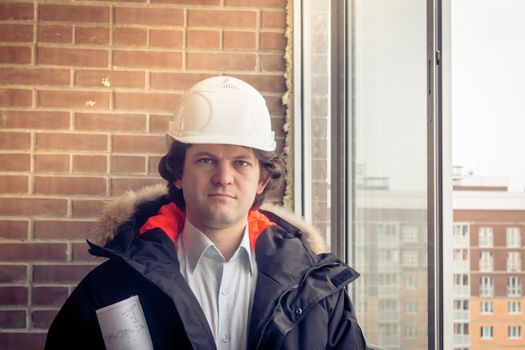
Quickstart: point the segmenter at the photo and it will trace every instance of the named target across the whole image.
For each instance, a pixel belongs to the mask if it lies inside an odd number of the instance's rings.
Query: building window
[[[469,300],[454,300],[453,304],[454,310],[453,308],[454,315],[453,313],[454,318],[456,321],[463,320],[468,320],[469,316]]]
[[[508,252],[507,259],[507,271],[510,272],[517,272],[521,271],[521,259],[520,252]]]
[[[412,301],[406,301],[405,304],[405,313],[410,314],[416,314],[417,312],[417,303],[418,302],[410,300]]]
[[[489,252],[485,251],[480,253],[479,270],[479,271],[484,272],[489,272],[493,271],[493,256],[492,252]]]
[[[418,226],[414,225],[406,225],[406,224],[402,226],[401,231],[401,237],[403,242],[406,243],[417,243],[418,241]]]
[[[488,248],[494,247],[493,246],[493,228],[491,227],[480,227],[479,232],[479,247]]]
[[[493,278],[489,276],[482,276],[480,279],[480,297],[493,297],[494,293],[494,289]]]
[[[467,224],[454,224],[453,229],[453,246],[456,247],[463,247],[467,248],[470,246],[469,237],[469,225]]]
[[[491,326],[482,326],[480,329],[481,338],[484,339],[492,339],[493,337],[493,327]]]
[[[480,313],[483,314],[492,314],[493,312],[493,302],[489,301],[481,301],[480,304]]]
[[[507,296],[510,297],[517,297],[521,296],[521,282],[520,277],[514,276],[512,276],[507,279]]]
[[[408,339],[415,339],[417,336],[417,328],[412,326],[405,326],[404,330],[405,334],[405,338]]]
[[[511,339],[517,339],[521,338],[521,326],[509,326],[508,329],[508,338]]]
[[[521,244],[521,235],[520,228],[518,227],[507,227],[506,230],[506,243],[508,248],[520,248]]]
[[[468,262],[468,249],[455,248],[454,250],[453,248],[453,257],[454,261],[461,262]]]
[[[419,255],[418,251],[414,250],[407,250],[402,253],[402,265],[408,267],[415,267],[419,266]]]
[[[405,279],[405,288],[413,290],[417,288],[417,278],[414,276],[406,276]]]
[[[512,301],[508,302],[508,313],[513,315],[520,314],[521,312],[521,306],[520,301]]]

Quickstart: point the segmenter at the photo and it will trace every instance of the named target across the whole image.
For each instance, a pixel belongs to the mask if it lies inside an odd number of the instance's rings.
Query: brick
[[[134,136],[118,135],[114,135],[112,140],[113,148],[113,152],[126,153],[151,153],[164,154],[167,148],[166,143],[165,136]]]
[[[151,3],[175,4],[182,5],[182,4],[187,5],[193,5],[193,6],[197,5],[206,6],[219,6],[220,4],[220,0],[151,0]]]
[[[39,4],[39,21],[71,22],[90,23],[109,23],[110,17],[110,6],[78,5]]]
[[[162,30],[150,29],[149,33],[150,37],[150,47],[169,48],[183,48],[184,43],[183,30]]]
[[[79,262],[83,261],[92,262],[99,261],[99,263],[101,259],[100,257],[96,257],[90,254],[88,250],[88,245],[84,242],[82,243],[73,243],[72,246],[72,260],[75,261]]]
[[[37,62],[41,65],[58,65],[80,67],[107,67],[109,58],[109,50],[97,49],[62,48],[44,47],[38,47],[37,54]]]
[[[107,173],[107,156],[97,155],[73,155],[73,173]]]
[[[102,200],[73,200],[72,205],[73,217],[78,218],[90,218],[97,217],[97,218],[101,215],[103,206],[105,202]]]
[[[0,132],[0,150],[29,150],[31,142],[31,137],[29,133],[2,132]]]
[[[16,46],[0,46],[0,64],[27,64],[31,63],[32,57],[32,50],[30,47]]]
[[[46,337],[46,333],[12,333],[2,332],[0,335],[0,344],[2,344],[2,349],[5,350],[35,349],[43,349],[45,343]]]
[[[0,260],[16,262],[29,261],[65,261],[67,257],[66,253],[67,245],[64,243],[4,243],[0,245]]]
[[[55,130],[64,129],[69,129],[70,125],[70,117],[68,112],[56,112],[34,111],[6,111],[2,113],[2,118],[0,122],[0,126],[4,128],[12,128],[37,129],[51,129]]]
[[[20,287],[0,287],[0,305],[28,305],[28,287]]]
[[[129,132],[146,131],[146,116],[139,114],[106,114],[84,113],[76,113],[76,130],[99,131],[116,131],[123,132],[127,131]]]
[[[26,312],[21,310],[0,310],[0,329],[7,329],[26,328]]]
[[[31,90],[9,89],[2,89],[0,92],[0,107],[30,107],[32,103],[32,94]]]
[[[266,101],[267,106],[269,110],[270,114],[282,116],[284,116],[285,112],[285,106],[283,105],[281,97],[269,96],[264,96]]]
[[[158,165],[160,161],[161,157],[159,156],[152,156],[148,157],[148,175],[151,175],[160,176],[158,170]]]
[[[73,25],[49,25],[39,24],[38,31],[38,39],[39,43],[73,43]]]
[[[36,154],[35,157],[35,172],[68,172],[70,169],[70,156],[63,154]]]
[[[111,159],[111,174],[141,174],[145,173],[146,169],[146,158],[138,156],[113,156]]]
[[[151,115],[150,120],[150,132],[155,133],[162,133],[167,131],[169,122],[172,118],[173,117],[172,115],[168,116],[162,115]]]
[[[75,43],[78,44],[106,45],[109,44],[110,35],[109,28],[99,27],[75,27]]]
[[[240,75],[232,74],[231,76],[238,78],[245,81],[256,88],[259,92],[264,93],[282,93],[286,92],[286,81],[282,75]]]
[[[261,49],[284,50],[286,46],[286,39],[284,33],[264,32],[260,32],[260,42],[259,44]]]
[[[33,42],[33,25],[27,24],[17,24],[9,23],[7,24],[0,24],[0,33],[2,33],[0,37],[1,42]]]
[[[33,268],[33,283],[70,283],[75,284],[79,282],[85,275],[93,269],[94,265],[66,265],[35,265]]]
[[[187,54],[187,63],[188,69],[197,70],[231,70],[235,71],[250,70],[255,70],[256,63],[255,54],[241,54],[233,53],[229,54],[225,53],[193,52]]]
[[[30,171],[30,158],[29,154],[17,153],[11,154],[0,154],[0,171]]]
[[[284,72],[285,68],[285,63],[283,55],[261,55],[260,57],[261,69],[266,72]]]
[[[23,240],[27,239],[28,235],[28,221],[16,221],[2,220],[0,223],[0,238],[5,239],[18,239]],[[1,284],[1,278],[0,281]]]
[[[256,48],[256,32],[230,31],[224,31],[224,42],[223,44],[225,49],[252,49]]]
[[[29,20],[34,18],[34,10],[33,3],[29,2],[24,3],[20,2],[6,2],[0,2],[0,20]]]
[[[221,32],[218,30],[187,30],[187,41],[188,39],[187,48],[220,48]]]
[[[188,26],[210,27],[227,28],[236,27],[251,28],[255,28],[257,20],[256,17],[256,12],[252,11],[248,11],[208,10],[189,9],[188,12]]]
[[[286,13],[281,11],[262,11],[261,16],[261,24],[262,28],[274,28],[285,29],[286,27]]]
[[[35,329],[41,329],[48,330],[56,316],[59,310],[57,309],[55,310],[36,310],[32,311],[31,315],[32,327]]]
[[[87,239],[95,223],[91,221],[85,221],[45,220],[37,220],[34,224],[34,237],[37,239],[56,239],[79,240]]]
[[[175,69],[182,68],[182,54],[179,52],[166,52],[144,51],[129,51],[115,50],[113,54],[113,63],[115,67],[124,67],[147,68],[152,68],[154,67],[166,69]]]
[[[81,134],[46,133],[45,133],[37,134],[36,146],[37,150],[64,150],[71,151],[69,150],[100,151],[106,151],[108,148],[108,140],[106,135]]]
[[[97,177],[74,177],[56,176],[52,177],[42,176],[36,176],[34,180],[34,188],[36,194],[59,195],[106,195],[106,179]]]
[[[198,82],[213,75],[209,74],[189,73],[176,73],[154,72],[150,72],[150,84],[152,88],[159,89],[167,89],[180,90],[184,91],[188,89],[193,85]]]
[[[27,283],[28,278],[27,273],[27,265],[9,265],[0,265],[0,283]]]
[[[75,84],[79,86],[98,87],[120,87],[141,88],[145,87],[145,73],[136,71],[126,71],[104,70],[79,70],[75,72]]]
[[[129,92],[115,92],[115,110],[138,110],[147,112],[156,111],[173,111],[175,107],[179,95],[175,94],[161,93],[151,93]]]
[[[35,215],[42,216],[61,216],[67,214],[67,200],[57,199],[50,199],[36,198],[0,198],[0,215],[13,216],[31,216]]]
[[[120,195],[130,190],[138,190],[146,186],[156,185],[163,182],[163,179],[153,178],[111,178],[111,195]]]
[[[260,0],[256,1],[250,0],[225,0],[225,5],[228,6],[233,6],[252,7],[263,8],[270,7],[285,8],[286,4],[286,0]]]
[[[121,45],[134,46],[143,46],[147,45],[147,30],[143,28],[137,28],[119,27],[114,29],[113,34],[113,43],[117,46]]]
[[[65,69],[41,69],[33,68],[29,69],[23,68],[0,68],[0,83],[5,85],[10,84],[25,85],[29,85],[33,86],[38,85],[69,85],[70,80],[69,77],[69,71]]]
[[[141,8],[119,7],[115,7],[115,24],[119,25],[122,24],[148,25],[157,26],[180,26],[184,25],[184,15],[182,9],[166,8]]]
[[[27,194],[29,190],[28,176],[14,175],[15,176],[8,175],[0,176],[0,193],[4,194],[7,193],[25,193]]]
[[[53,91],[49,90],[39,90],[37,93],[37,103],[39,107],[75,108],[104,109],[109,109],[110,97],[111,97],[110,92],[98,91],[90,91],[60,90]]]

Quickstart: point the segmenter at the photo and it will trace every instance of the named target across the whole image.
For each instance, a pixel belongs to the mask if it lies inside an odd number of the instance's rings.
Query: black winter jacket
[[[130,193],[111,207],[101,221],[100,231],[107,236],[101,240],[105,247],[90,243],[90,253],[109,259],[97,267],[82,280],[62,307],[49,329],[45,349],[105,349],[95,311],[135,295],[139,298],[155,349],[215,349],[215,343],[203,311],[181,274],[173,242],[161,228],[155,228],[139,235],[139,228],[152,216],[156,215],[160,207],[169,203],[165,194],[153,200],[159,189],[150,189],[138,195]],[[301,230],[270,211],[259,211],[275,224],[264,228],[256,240],[255,251],[258,275],[248,332],[248,349],[367,349],[345,287],[359,275],[331,253],[314,254],[311,247],[318,249],[319,238],[310,230]]]

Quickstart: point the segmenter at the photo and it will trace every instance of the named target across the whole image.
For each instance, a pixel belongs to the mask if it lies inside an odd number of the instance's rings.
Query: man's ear
[[[181,190],[182,188],[182,181],[180,176],[177,180],[175,180],[174,184],[177,189]]]
[[[260,177],[258,185],[256,194],[258,195],[260,194],[264,191],[270,180],[270,176],[268,173],[264,172],[263,172]]]

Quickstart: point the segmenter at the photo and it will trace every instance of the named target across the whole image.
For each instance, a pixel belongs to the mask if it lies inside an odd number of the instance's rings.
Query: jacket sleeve
[[[366,350],[367,346],[361,329],[357,321],[351,301],[345,289],[342,289],[335,297],[335,305],[328,306],[328,310],[331,310],[328,326],[328,340],[327,349],[341,349]]]
[[[50,326],[46,339],[45,350],[78,349],[89,349],[94,350],[101,349],[105,349],[102,336],[96,316],[95,308],[89,297],[86,293],[85,280],[79,284],[65,303]]]

